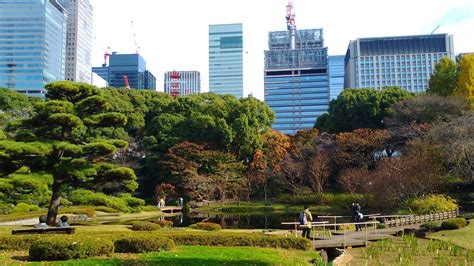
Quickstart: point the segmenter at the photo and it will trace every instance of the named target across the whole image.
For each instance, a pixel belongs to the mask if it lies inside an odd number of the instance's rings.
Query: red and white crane
[[[296,27],[295,16],[294,4],[292,0],[289,0],[289,1],[286,7],[286,12],[287,28],[290,33],[291,40],[290,47],[291,49],[295,49],[296,47]]]

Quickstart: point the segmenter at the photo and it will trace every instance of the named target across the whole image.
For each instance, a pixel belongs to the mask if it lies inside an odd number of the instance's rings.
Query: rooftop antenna
[[[434,34],[437,29],[439,29],[440,25],[437,25],[435,29],[431,32],[431,35]]]
[[[139,54],[140,47],[138,46],[136,34],[135,30],[134,21],[131,21],[131,26],[134,42],[135,48],[136,50],[136,54]]]
[[[295,17],[294,4],[292,0],[289,0],[289,1],[286,7],[286,14],[287,28],[290,33],[291,40],[290,47],[293,51],[296,47],[296,26]]]

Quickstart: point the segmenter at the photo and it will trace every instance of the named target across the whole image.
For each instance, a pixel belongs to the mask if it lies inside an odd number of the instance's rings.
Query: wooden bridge
[[[446,212],[424,215],[382,215],[376,214],[368,215],[367,218],[370,221],[357,223],[337,223],[337,219],[346,218],[350,218],[350,216],[318,216],[321,221],[312,223],[312,241],[314,249],[335,248],[344,248],[349,247],[366,246],[371,241],[376,241],[393,237],[408,228],[419,228],[419,224],[453,218],[457,217],[459,211]],[[285,222],[284,224],[295,226],[295,235],[299,236],[298,230],[299,224],[296,222]],[[355,225],[362,225],[362,231],[354,231],[348,228],[355,227]],[[377,228],[380,223],[384,224],[386,228],[382,229]],[[335,222],[330,223],[324,220],[330,220]]]
[[[164,207],[159,207],[159,210],[163,212],[173,213],[178,212],[182,212],[182,209],[184,208],[177,206],[168,206]]]

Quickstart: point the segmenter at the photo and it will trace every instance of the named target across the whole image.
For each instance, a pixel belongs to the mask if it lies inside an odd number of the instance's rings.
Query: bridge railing
[[[458,210],[452,210],[454,211],[436,213],[421,215],[382,215],[384,216],[378,215],[370,216],[367,218],[374,220],[379,220],[383,223],[388,227],[396,227],[400,226],[407,225],[417,224],[443,220],[458,217]]]
[[[297,237],[298,235],[298,228],[301,228],[302,225],[298,222],[283,222],[280,224],[285,225],[294,225],[295,236]],[[322,222],[311,222],[312,227],[313,226],[317,224],[326,224],[329,222],[325,221],[320,221]]]
[[[377,230],[377,224],[381,223],[378,221],[369,221],[367,222],[347,223],[332,224],[328,224],[312,225],[312,227],[323,227],[323,239],[325,238],[325,234],[324,232],[326,227],[338,226],[341,227],[342,225],[343,239],[343,247],[347,247],[347,233],[349,232],[353,232],[353,230],[348,230],[347,227],[349,225],[361,225],[365,226],[365,231],[364,229],[365,237],[365,245],[367,245],[368,241],[368,233],[369,229],[368,226],[372,224],[374,232],[375,234]],[[314,241],[314,236],[313,239]]]

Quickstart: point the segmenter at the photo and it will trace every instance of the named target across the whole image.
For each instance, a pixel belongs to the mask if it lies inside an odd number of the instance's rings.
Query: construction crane
[[[107,49],[104,53],[104,62],[103,67],[106,67],[107,65],[107,60],[110,55],[109,51],[110,49],[110,47],[107,47]]]
[[[139,54],[140,47],[138,45],[136,34],[134,23],[134,21],[131,21],[131,28],[134,42],[136,53],[137,54]]]
[[[440,25],[437,25],[433,31],[432,30],[431,35],[434,34],[437,29],[439,29]]]
[[[290,33],[291,40],[290,47],[293,51],[296,47],[296,26],[295,17],[294,4],[292,0],[290,0],[287,5],[286,8],[286,14],[287,28]]]

